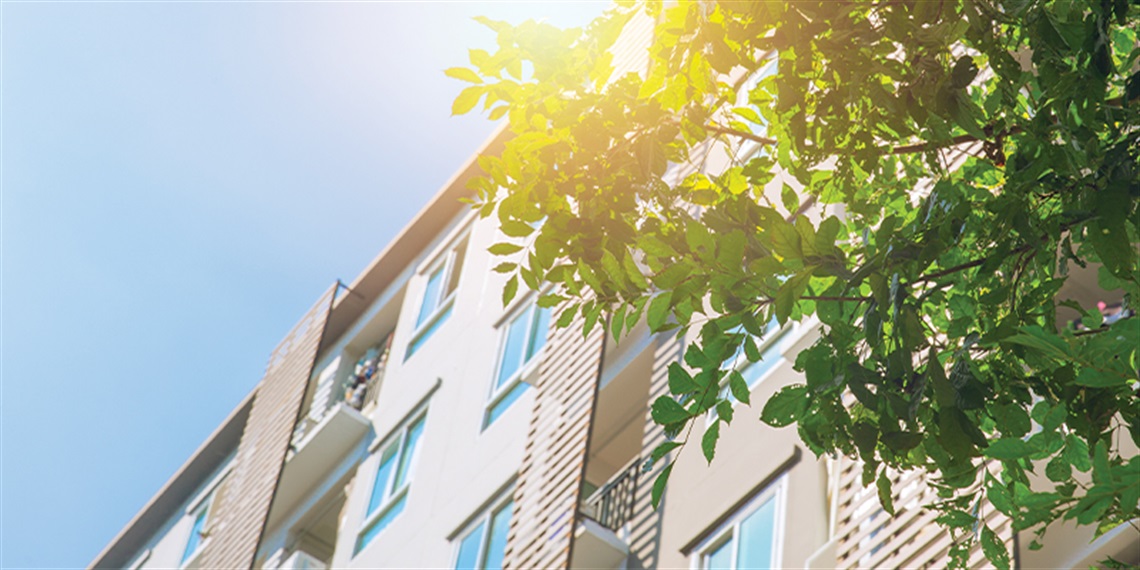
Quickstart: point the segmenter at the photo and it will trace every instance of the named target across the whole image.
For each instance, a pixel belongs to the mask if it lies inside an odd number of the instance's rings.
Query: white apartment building
[[[472,158],[351,284],[331,286],[272,354],[264,379],[91,564],[91,568],[169,569],[492,568],[634,569],[643,568],[922,568],[943,566],[950,539],[920,507],[930,493],[915,474],[895,485],[897,516],[887,516],[874,493],[860,487],[858,466],[846,460],[817,459],[802,447],[794,428],[774,429],[758,421],[759,407],[741,413],[721,435],[717,458],[710,466],[696,448],[672,452],[678,459],[659,509],[650,507],[650,487],[663,462],[645,470],[647,455],[665,436],[649,417],[649,403],[667,392],[667,366],[679,361],[686,343],[670,334],[652,335],[643,326],[617,344],[597,330],[585,338],[578,323],[565,330],[550,327],[549,310],[535,307],[533,294],[521,294],[505,309],[499,299],[506,278],[490,269],[501,260],[486,251],[502,238],[493,219],[481,220],[459,200],[479,167]],[[1051,529],[1044,550],[1029,551],[998,513],[988,522],[1006,541],[1019,568],[1084,568],[1107,555],[1140,562],[1140,535],[1126,525],[1091,542],[1091,529]],[[763,361],[742,369],[755,402],[765,402],[779,387],[802,380],[792,368],[795,355],[819,334],[814,322],[773,329],[762,341]],[[494,153],[506,135],[500,130],[479,153]],[[700,421],[688,439],[699,441]],[[987,564],[977,551],[971,563]]]

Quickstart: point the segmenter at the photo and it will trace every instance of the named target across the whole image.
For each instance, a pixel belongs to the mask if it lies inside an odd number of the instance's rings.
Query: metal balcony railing
[[[604,485],[583,501],[580,512],[605,527],[616,532],[632,518],[636,493],[638,476],[640,469],[640,461],[638,457],[617,473]]]

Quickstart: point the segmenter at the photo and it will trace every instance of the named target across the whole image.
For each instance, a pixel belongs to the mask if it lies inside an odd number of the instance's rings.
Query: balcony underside
[[[613,531],[586,517],[580,517],[576,531],[572,557],[570,565],[570,570],[579,570],[596,569],[600,570],[620,568],[629,553],[628,545],[617,536]]]

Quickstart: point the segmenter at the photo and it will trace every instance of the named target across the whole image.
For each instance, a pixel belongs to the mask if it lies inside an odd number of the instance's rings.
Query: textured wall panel
[[[564,569],[569,566],[570,546],[580,498],[582,477],[604,340],[601,324],[587,337],[582,337],[582,320],[576,320],[569,328],[553,330],[540,361],[534,410],[527,437],[526,448],[514,495],[515,511],[509,532],[504,567],[510,569]]]
[[[937,494],[924,481],[924,474],[917,471],[892,476],[892,491],[896,514],[892,517],[881,509],[874,485],[865,488],[861,485],[862,463],[841,457],[839,464],[838,518],[836,532],[837,542],[837,566],[842,569],[863,568],[898,568],[921,569],[946,567],[952,540],[949,533],[933,522],[938,513],[923,509],[922,505],[938,501]],[[982,518],[996,534],[1004,539],[1007,549],[1011,549],[1013,533],[1009,519],[983,500],[981,508]],[[992,568],[976,542],[967,565],[971,568]]]
[[[315,304],[273,352],[265,375],[257,387],[249,418],[238,447],[236,465],[227,482],[225,492],[216,498],[212,519],[200,563],[200,567],[215,569],[245,569],[253,567],[255,553],[260,540],[293,431],[301,406],[328,315],[336,290],[334,285]]]

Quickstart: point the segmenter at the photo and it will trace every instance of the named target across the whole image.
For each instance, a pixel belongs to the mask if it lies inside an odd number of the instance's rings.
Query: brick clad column
[[[239,443],[235,469],[230,475],[223,493],[215,500],[200,565],[202,568],[235,570],[252,568],[287,452],[337,287],[327,290],[272,353],[265,376],[257,386],[250,414]]]

